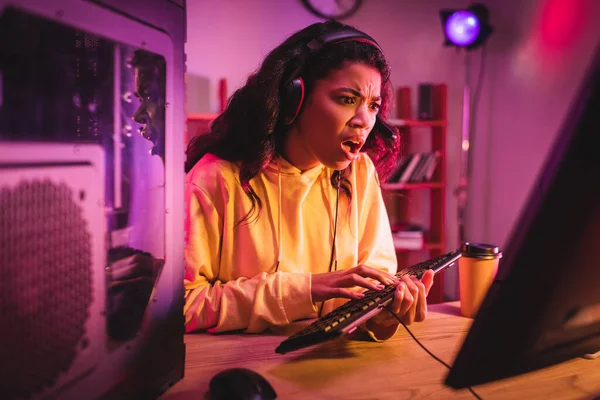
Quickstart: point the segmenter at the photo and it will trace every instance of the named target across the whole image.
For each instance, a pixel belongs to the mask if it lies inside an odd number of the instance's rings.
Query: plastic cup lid
[[[483,259],[493,259],[502,257],[502,253],[500,252],[498,247],[494,245],[482,243],[478,243],[464,242],[460,249],[462,255],[466,257],[480,258]]]

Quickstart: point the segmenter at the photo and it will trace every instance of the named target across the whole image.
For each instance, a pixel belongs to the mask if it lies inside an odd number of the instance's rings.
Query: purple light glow
[[[467,46],[473,43],[479,34],[480,30],[480,22],[476,15],[473,12],[461,10],[454,13],[450,16],[446,22],[445,28],[445,32],[449,40],[454,44],[458,46]]]

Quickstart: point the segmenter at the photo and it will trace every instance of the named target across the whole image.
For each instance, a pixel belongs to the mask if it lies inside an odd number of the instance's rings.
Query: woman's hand
[[[403,276],[397,286],[394,295],[394,299],[389,308],[406,325],[423,321],[427,315],[427,302],[426,298],[433,284],[433,280],[434,274],[432,270],[428,270],[423,275],[420,281],[416,278],[412,276]],[[384,310],[366,322],[368,327],[374,325],[380,325],[387,326],[396,324],[399,322],[388,312]]]
[[[399,282],[398,278],[385,272],[363,265],[358,266],[347,270],[317,274],[312,274],[311,281],[311,293],[313,302],[319,302],[334,298],[339,298],[360,299],[364,297],[362,293],[350,290],[349,288],[358,287],[375,290],[382,290],[384,286]],[[371,278],[380,282],[376,282],[367,278]]]

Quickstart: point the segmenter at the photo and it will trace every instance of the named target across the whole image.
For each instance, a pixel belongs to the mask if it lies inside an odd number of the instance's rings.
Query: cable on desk
[[[435,355],[422,344],[396,314],[387,307],[385,307],[385,310],[392,314],[405,329],[420,347],[427,352],[430,356],[450,370],[451,368],[449,365]],[[473,395],[476,399],[481,400],[483,399],[470,387],[466,387]]]

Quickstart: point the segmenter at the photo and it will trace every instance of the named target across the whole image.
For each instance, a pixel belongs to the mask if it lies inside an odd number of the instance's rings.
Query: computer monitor
[[[459,351],[445,382],[449,386],[458,389],[514,376],[600,351],[600,69],[600,51],[599,47],[559,133],[508,241],[499,268],[498,276],[488,292]]]

